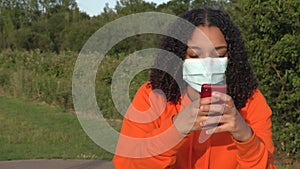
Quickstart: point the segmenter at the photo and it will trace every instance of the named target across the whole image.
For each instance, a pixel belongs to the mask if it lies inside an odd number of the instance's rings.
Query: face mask
[[[202,84],[217,84],[224,83],[225,79],[225,73],[227,66],[228,61],[227,57],[221,58],[216,58],[206,57],[208,58],[204,58],[194,59],[196,58],[189,59],[185,59],[184,63],[183,64],[183,80],[187,82],[190,86],[200,92],[201,92],[201,88]]]

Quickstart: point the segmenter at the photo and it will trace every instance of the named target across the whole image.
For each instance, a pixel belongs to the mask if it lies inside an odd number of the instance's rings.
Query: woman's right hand
[[[200,124],[204,118],[203,119],[201,118],[200,107],[200,100],[198,99],[194,101],[189,105],[177,114],[178,115],[173,116],[173,123],[175,127],[179,132],[183,134],[187,134],[194,131],[199,130],[201,129]]]
[[[220,120],[220,116],[222,116],[222,113],[214,116],[214,117],[209,117],[209,114],[214,112],[206,111],[205,112],[203,106],[209,105],[216,104],[219,100],[212,99],[211,97],[206,97],[208,98],[203,98],[195,100],[189,105],[180,112],[177,115],[173,116],[173,123],[175,127],[179,132],[183,134],[187,134],[194,131],[201,130],[205,130],[210,129],[217,126],[217,125]],[[205,125],[205,124],[209,118],[210,118],[210,123],[216,123],[216,125],[206,126]]]

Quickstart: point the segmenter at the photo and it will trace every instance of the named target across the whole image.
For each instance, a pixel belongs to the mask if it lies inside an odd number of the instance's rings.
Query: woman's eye
[[[228,55],[227,51],[226,53],[223,53],[218,56],[219,58],[223,58],[228,56]]]
[[[197,48],[193,49],[195,48],[190,48],[190,46],[187,50],[187,56],[190,58],[197,58],[201,57],[201,50]]]
[[[189,57],[192,58],[198,58],[198,55],[196,54],[189,54]]]
[[[186,54],[191,58],[198,58],[199,56],[196,52],[190,51]]]

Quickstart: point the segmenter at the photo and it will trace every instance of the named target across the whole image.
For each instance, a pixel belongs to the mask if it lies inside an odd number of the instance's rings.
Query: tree
[[[295,158],[299,157],[300,143],[299,135],[300,111],[299,99],[300,93],[300,67],[299,58],[300,51],[299,47],[300,39],[300,22],[299,18],[300,4],[300,0],[288,0],[284,1],[278,0],[255,0],[251,1],[247,0],[240,0],[232,3],[228,10],[238,25],[241,29],[249,51],[254,70],[260,84],[258,89],[262,90],[273,111],[274,140],[278,150],[287,152],[288,156]]]
[[[143,0],[119,0],[121,1],[117,1],[117,3],[115,7],[115,9],[119,17],[126,15],[142,12],[153,11],[155,11],[155,5],[154,3],[150,3],[146,2]]]
[[[172,0],[170,1],[162,4],[157,7],[159,11],[168,13],[176,15],[179,15],[188,10],[191,6],[191,1],[193,0]]]
[[[214,7],[221,8],[226,4],[227,4],[228,1],[226,0],[193,0],[192,3],[191,2],[193,8],[208,7]]]

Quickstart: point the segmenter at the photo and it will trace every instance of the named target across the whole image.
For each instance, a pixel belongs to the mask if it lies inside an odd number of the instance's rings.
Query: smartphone
[[[215,91],[223,93],[225,93],[226,95],[227,91],[227,87],[226,85],[212,84],[203,84],[201,88],[201,90],[200,97],[203,98],[207,97],[211,97],[212,92],[216,92]]]
[[[204,83],[201,87],[201,91],[200,96],[201,98],[210,97],[211,97],[212,93],[213,92],[217,91],[218,92],[225,93],[226,95],[227,91],[227,86],[225,85],[206,84],[205,84]],[[214,118],[208,118],[206,122],[205,121],[205,125],[207,124],[211,124],[211,126],[209,127],[215,128],[223,124],[221,123],[220,122],[220,117],[218,119]],[[199,137],[199,143],[202,143],[206,141],[209,137],[210,136],[204,133],[206,132],[201,132],[200,136]],[[219,116],[223,113],[221,113],[211,112],[207,115],[212,117],[215,116]],[[216,103],[223,103],[220,101]]]

